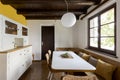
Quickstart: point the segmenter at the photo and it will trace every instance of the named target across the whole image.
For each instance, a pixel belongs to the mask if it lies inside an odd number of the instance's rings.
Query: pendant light
[[[61,19],[62,25],[66,27],[72,27],[76,22],[76,15],[75,17],[74,13],[70,12],[68,12],[68,4],[66,0],[65,1],[67,8],[67,13],[64,14]]]

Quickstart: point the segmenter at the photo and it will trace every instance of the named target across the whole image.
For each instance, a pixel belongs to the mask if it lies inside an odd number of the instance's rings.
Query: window
[[[24,27],[22,27],[22,35],[24,36],[28,36],[28,29]]]
[[[5,32],[6,34],[10,34],[17,35],[17,25],[11,22],[6,20],[5,23],[6,28],[5,26]]]
[[[115,8],[116,4],[115,4],[113,5],[99,13],[94,16],[90,18],[89,19],[89,31],[88,40],[89,38],[88,46],[89,48],[94,49],[108,53],[114,55],[116,55],[115,51],[116,53],[116,16],[115,18],[116,12],[115,14],[116,6]]]

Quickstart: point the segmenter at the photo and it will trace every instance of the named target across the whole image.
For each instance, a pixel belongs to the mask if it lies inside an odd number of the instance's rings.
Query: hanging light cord
[[[65,1],[67,8],[67,13],[68,11],[68,4],[67,0],[65,0]]]

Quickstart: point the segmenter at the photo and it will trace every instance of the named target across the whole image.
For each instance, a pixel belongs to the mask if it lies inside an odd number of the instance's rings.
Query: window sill
[[[108,58],[113,60],[118,61],[120,60],[120,58],[119,58],[116,56],[107,54],[103,52],[101,52],[94,50],[86,48],[83,50],[85,50],[92,53],[97,55],[100,56]]]

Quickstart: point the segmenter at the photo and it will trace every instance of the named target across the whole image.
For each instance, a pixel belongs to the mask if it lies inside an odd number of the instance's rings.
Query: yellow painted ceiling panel
[[[28,25],[27,24],[25,17],[23,15],[17,14],[17,12],[14,8],[9,5],[5,5],[0,2],[0,14],[1,14],[16,21],[24,25]]]

